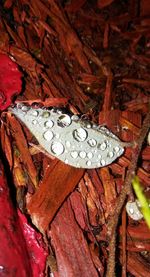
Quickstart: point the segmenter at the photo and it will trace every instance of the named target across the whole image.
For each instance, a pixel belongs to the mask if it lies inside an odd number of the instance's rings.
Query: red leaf
[[[43,277],[45,276],[44,272],[45,272],[46,263],[46,259],[48,255],[48,250],[46,247],[46,246],[43,241],[42,236],[39,232],[34,229],[29,225],[25,216],[18,210],[19,219],[22,229],[25,241],[26,241],[27,248],[29,255],[30,263],[32,268],[33,276]]]
[[[21,79],[22,75],[19,70],[17,64],[14,62],[7,56],[3,54],[0,54],[0,110],[3,110],[7,108],[12,102],[12,96],[13,96],[20,93],[21,89],[22,83]]]
[[[0,218],[0,276],[10,276],[21,277],[32,276],[32,272],[28,254],[25,241],[22,232],[16,211],[13,206],[9,195],[9,191],[7,186],[7,182],[5,177],[3,167],[1,161],[0,162]]]

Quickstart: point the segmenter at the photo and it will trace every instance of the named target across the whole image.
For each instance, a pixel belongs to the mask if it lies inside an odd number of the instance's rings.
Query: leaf
[[[22,75],[18,68],[17,64],[14,62],[7,56],[3,54],[0,54],[0,110],[3,110],[7,108],[12,102],[12,96],[13,96],[20,93],[21,91],[22,83],[21,79]]]
[[[45,269],[46,259],[48,255],[48,249],[45,244],[43,240],[42,235],[36,230],[31,227],[27,221],[26,217],[18,210],[19,221],[22,228],[22,230],[27,247],[27,249],[29,253],[31,253],[33,254],[29,256],[29,260],[32,268],[33,274],[33,276],[45,277],[44,271]]]
[[[106,166],[111,163],[121,155],[123,154],[124,150],[122,146],[122,142],[112,133],[108,129],[103,126],[97,125],[95,123],[81,119],[77,116],[71,115],[55,107],[52,109],[34,108],[20,103],[14,107],[9,109],[15,116],[21,120],[35,137],[41,146],[51,155],[72,166],[79,168],[94,168]]]
[[[26,245],[20,225],[18,217],[10,198],[6,177],[5,177],[2,163],[0,160],[0,211],[1,209],[0,216],[0,272],[0,276],[14,276],[18,277],[22,276],[23,277],[27,276],[32,277],[32,271],[29,259],[29,257]]]

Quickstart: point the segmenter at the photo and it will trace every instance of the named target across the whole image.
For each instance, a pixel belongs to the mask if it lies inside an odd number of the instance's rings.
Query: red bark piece
[[[142,277],[149,276],[150,268],[150,266],[148,262],[147,263],[145,258],[144,260],[140,255],[141,254],[128,252],[127,255],[127,269],[133,276],[137,276],[138,277],[138,276]]]
[[[145,0],[141,0],[140,5],[140,15],[144,17],[145,16],[149,16],[150,12],[150,8],[149,1]]]
[[[64,203],[59,212],[53,221],[51,225],[51,229],[50,234],[52,244],[55,250],[56,257],[58,266],[58,273],[59,277],[63,277],[67,276],[71,277],[84,276],[89,277],[93,276],[94,277],[99,276],[94,266],[89,249],[89,248],[85,239],[82,231],[79,227],[74,218],[74,214],[71,208],[70,202],[69,200]]]
[[[104,188],[104,192],[106,201],[107,208],[106,209],[106,215],[104,216],[107,216],[113,212],[115,200],[116,200],[116,194],[115,181],[113,180],[113,176],[111,175],[110,170],[106,167],[102,168],[101,168],[98,170],[100,175],[101,180]]]
[[[130,218],[131,224],[130,226],[129,224],[126,230],[127,240],[127,246],[126,246],[128,250],[135,252],[148,251],[150,251],[150,233],[148,228],[144,220],[139,222],[139,224],[137,224],[133,225],[133,220],[131,219]],[[123,227],[122,225],[119,229],[120,236],[122,237],[122,233]],[[141,236],[142,233],[142,238]]]
[[[106,49],[108,48],[109,32],[109,25],[107,22],[105,25],[104,35],[103,44],[103,48]]]
[[[141,123],[142,117],[140,113],[136,113],[129,111],[123,111],[120,117],[120,123],[122,127],[122,140],[127,141],[132,141],[138,137],[136,136],[139,136],[140,129],[142,124]]]
[[[29,255],[30,263],[32,268],[33,276],[44,277],[45,275],[46,261],[48,254],[48,249],[46,249],[46,246],[43,241],[42,236],[41,234],[34,229],[29,225],[25,216],[18,210],[18,212],[21,228],[22,226],[22,231],[25,239]]]
[[[142,156],[143,160],[148,160],[149,162],[150,158],[150,146],[147,146],[142,152]]]
[[[123,167],[120,165],[116,163],[112,163],[110,166],[111,170],[116,174],[123,175],[124,173],[124,167]]]
[[[72,1],[67,4],[66,3],[65,10],[68,12],[73,12],[74,13],[80,10],[84,4],[85,4],[86,0],[82,0],[76,1],[77,0],[72,0]]]
[[[81,229],[86,230],[86,231],[89,230],[88,221],[87,219],[88,217],[84,204],[80,196],[79,192],[75,191],[70,195],[70,198],[71,204],[73,211],[74,209],[74,214],[77,221]]]
[[[47,229],[49,224],[67,196],[72,192],[84,174],[84,170],[75,168],[68,165],[59,161],[53,160],[50,166],[46,172],[44,177],[38,188],[27,204],[28,211],[30,214],[33,222],[39,230],[43,232]]]
[[[7,56],[3,54],[0,54],[0,110],[3,110],[7,108],[12,102],[12,97],[15,95],[20,93],[21,89],[22,83],[21,79],[22,75],[19,70],[17,64],[14,62]]]
[[[146,185],[150,183],[150,173],[145,171],[144,169],[140,168],[138,168],[137,173],[138,176],[143,184],[144,185],[148,186]]]
[[[13,206],[10,199],[9,192],[6,179],[4,175],[3,166],[0,160],[0,211],[1,209],[0,216],[0,276],[3,277],[7,276],[14,277],[32,277],[32,271],[27,250],[25,241],[22,232],[16,211]]]
[[[98,0],[98,4],[97,2],[98,8],[100,8],[101,9],[108,6],[113,2],[115,1],[113,0]]]
[[[106,111],[101,111],[99,114],[99,124],[102,125],[106,125],[108,129],[109,127],[111,131],[118,135],[119,135],[118,132],[120,127],[119,120],[121,113],[121,111],[119,110],[104,110]]]

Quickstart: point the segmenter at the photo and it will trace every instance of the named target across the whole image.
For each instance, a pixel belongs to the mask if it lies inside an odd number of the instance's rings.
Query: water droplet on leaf
[[[76,140],[80,142],[81,142],[85,141],[88,135],[86,130],[82,128],[77,128],[79,129],[75,129],[73,132],[73,136],[75,139]]]
[[[51,146],[51,150],[53,154],[57,156],[61,155],[64,151],[64,147],[62,143],[58,142],[53,142]]]
[[[44,132],[43,136],[46,141],[51,141],[54,136],[53,132],[49,130],[45,132]]]
[[[65,114],[64,114],[60,116],[59,117],[57,121],[58,126],[63,127],[68,127],[71,123],[71,119],[69,115]]]

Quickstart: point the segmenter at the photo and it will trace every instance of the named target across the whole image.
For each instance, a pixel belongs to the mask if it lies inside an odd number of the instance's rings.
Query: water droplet
[[[91,159],[92,159],[93,155],[92,151],[91,153],[90,151],[87,155],[88,158]]]
[[[110,158],[112,158],[114,155],[115,154],[111,151],[106,155]]]
[[[0,265],[0,272],[4,274],[5,276],[5,267],[2,265]]]
[[[36,120],[32,120],[32,124],[35,125],[39,122]]]
[[[29,110],[30,109],[29,106],[27,106],[23,105],[21,108],[23,112],[25,112]]]
[[[58,107],[52,107],[54,108],[50,111],[53,113],[62,114],[62,110],[57,108]]]
[[[106,141],[107,147],[111,148],[112,146],[111,142],[107,140]]]
[[[88,135],[86,130],[82,128],[77,128],[79,129],[75,129],[73,132],[73,136],[77,141],[81,142],[85,141]]]
[[[76,151],[72,151],[70,154],[72,158],[76,159],[78,156],[78,152]]]
[[[79,116],[75,115],[72,115],[71,118],[73,121],[78,121],[79,120]]]
[[[66,141],[66,147],[70,148],[71,146],[71,145],[70,141]]]
[[[31,106],[33,109],[37,109],[42,105],[38,102],[32,102]]]
[[[43,111],[42,116],[44,118],[48,118],[50,116],[50,112],[46,111]]]
[[[18,104],[14,105],[14,108],[17,109],[22,109],[22,107],[26,106],[20,103],[16,103]]]
[[[105,160],[102,159],[100,162],[102,166],[105,166],[106,163]]]
[[[117,145],[114,149],[116,153],[118,153],[120,149]]]
[[[79,155],[83,160],[86,156],[86,152],[82,151],[79,153]]]
[[[68,127],[71,123],[71,119],[69,115],[65,114],[64,114],[60,116],[59,117],[57,121],[58,126],[63,127]]]
[[[98,149],[101,149],[103,152],[107,147],[107,146],[106,142],[102,142],[104,143],[98,144]]]
[[[50,141],[51,141],[54,136],[53,132],[49,130],[45,132],[44,132],[43,136],[45,140]]]
[[[92,127],[90,123],[87,123],[86,126],[86,128],[90,129]]]
[[[98,159],[101,159],[102,158],[101,154],[98,154]]]
[[[58,142],[53,142],[51,146],[51,149],[52,153],[58,156],[62,154],[64,151],[64,147],[62,143]]]
[[[92,147],[95,147],[97,143],[97,141],[96,140],[92,138],[93,139],[88,140],[88,144]]]
[[[45,122],[44,125],[46,128],[52,128],[54,124],[55,123],[51,120],[49,120]]]
[[[134,213],[134,209],[132,208],[130,208],[130,214],[133,215]]]
[[[117,151],[117,155],[118,157],[122,155],[120,154],[122,154],[124,150],[121,148],[120,148],[118,153]]]
[[[1,186],[0,189],[0,193],[3,193],[4,190]]]
[[[57,114],[62,114],[62,110],[57,108],[56,110]]]
[[[32,110],[31,115],[37,117],[39,114],[40,113],[36,110]]]
[[[91,166],[91,161],[87,161],[86,164],[87,166]]]

